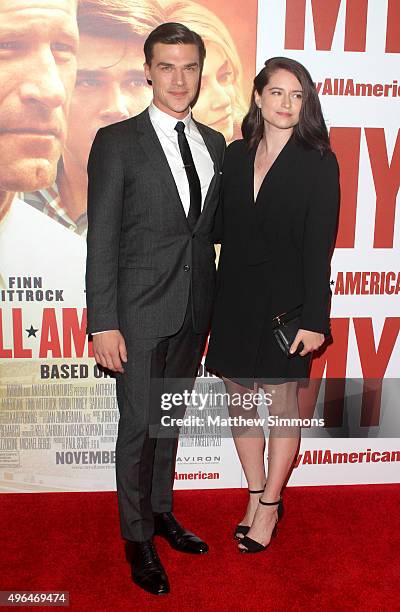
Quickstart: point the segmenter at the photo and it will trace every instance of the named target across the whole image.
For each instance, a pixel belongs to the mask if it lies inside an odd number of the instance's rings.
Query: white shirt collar
[[[156,106],[155,106],[153,100],[149,106],[149,115],[152,123],[157,125],[164,133],[175,133],[175,127],[178,121],[182,121],[185,125],[185,131],[190,134],[190,130],[192,122],[192,114],[190,109],[188,113],[183,119],[178,119],[161,110]]]

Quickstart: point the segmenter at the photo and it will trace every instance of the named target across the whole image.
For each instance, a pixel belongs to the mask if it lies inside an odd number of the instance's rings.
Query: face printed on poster
[[[76,56],[78,44],[78,35],[75,0],[47,0],[39,3],[29,0],[4,0],[0,6],[0,188],[2,192],[29,191],[49,186],[54,180],[57,166],[67,134],[67,116],[76,77]]]

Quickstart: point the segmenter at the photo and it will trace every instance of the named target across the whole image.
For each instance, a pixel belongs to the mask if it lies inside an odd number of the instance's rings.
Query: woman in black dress
[[[255,79],[251,104],[242,126],[244,139],[235,141],[227,149],[223,170],[222,199],[216,221],[216,241],[221,243],[216,300],[206,366],[222,377],[229,396],[257,391],[258,398],[262,389],[272,401],[268,411],[271,417],[298,418],[297,393],[298,380],[308,378],[312,352],[321,347],[329,333],[330,263],[336,229],[339,203],[339,176],[336,158],[330,147],[328,134],[317,93],[309,72],[296,61],[286,58],[270,58]],[[257,552],[265,549],[276,532],[276,524],[283,511],[281,492],[299,445],[300,427],[270,427],[268,450],[268,475],[265,474],[264,458],[265,438],[262,426],[233,427],[234,440],[251,493],[245,515],[234,532],[241,552]],[[278,345],[272,333],[272,317],[295,308],[302,305],[299,330],[291,348],[291,356],[287,357]],[[250,411],[234,407],[230,402],[230,416],[244,415],[246,419],[258,417],[256,405]]]

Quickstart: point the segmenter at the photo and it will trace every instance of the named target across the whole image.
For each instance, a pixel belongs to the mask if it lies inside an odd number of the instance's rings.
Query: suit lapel
[[[187,219],[183,205],[172,173],[166,156],[149,117],[148,108],[136,117],[136,129],[139,134],[139,137],[135,134],[139,144],[143,149],[154,169],[155,174],[160,177],[165,187],[169,192],[173,201],[177,203],[179,211],[179,215],[188,229]],[[202,211],[197,224],[200,222],[209,203],[212,198],[217,180],[221,173],[217,153],[212,141],[207,131],[202,124],[194,121],[203,139],[214,165],[214,174],[211,180],[205,199]]]
[[[142,147],[154,169],[154,173],[160,178],[163,184],[170,194],[172,201],[177,203],[178,213],[188,229],[187,220],[180,196],[172,173],[166,156],[152,124],[147,109],[135,118],[137,121],[136,126],[139,133],[138,144]]]

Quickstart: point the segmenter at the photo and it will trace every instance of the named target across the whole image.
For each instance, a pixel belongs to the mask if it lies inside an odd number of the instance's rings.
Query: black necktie
[[[188,142],[184,132],[185,128],[185,124],[181,121],[176,124],[175,129],[178,134],[178,143],[186,173],[189,185],[190,193],[190,206],[187,218],[188,223],[191,230],[195,227],[197,221],[201,213],[201,204],[202,198],[200,181],[196,169]]]

